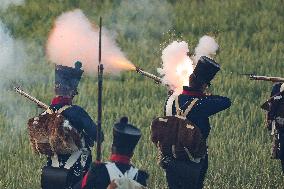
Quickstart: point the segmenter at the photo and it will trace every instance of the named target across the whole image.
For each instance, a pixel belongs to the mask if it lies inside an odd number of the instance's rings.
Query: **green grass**
[[[32,153],[29,143],[26,125],[28,118],[36,115],[41,111],[21,97],[8,90],[9,86],[14,82],[20,83],[31,94],[48,103],[53,95],[53,66],[48,63],[44,56],[44,45],[53,22],[61,13],[76,8],[81,8],[91,21],[98,22],[99,16],[103,16],[103,22],[106,27],[117,32],[117,43],[135,65],[140,66],[146,70],[155,73],[161,62],[161,48],[174,39],[182,39],[190,43],[192,51],[200,37],[205,34],[214,35],[220,46],[220,52],[217,57],[217,61],[222,65],[222,70],[213,82],[212,93],[230,97],[233,103],[231,108],[211,118],[212,130],[209,139],[209,168],[205,182],[205,188],[242,188],[246,189],[263,188],[283,188],[284,184],[283,175],[278,161],[270,159],[270,139],[268,131],[264,128],[264,113],[260,108],[260,104],[269,96],[272,83],[268,82],[249,81],[246,77],[237,75],[236,72],[254,72],[271,76],[283,76],[284,66],[284,5],[282,0],[237,0],[233,1],[213,0],[179,1],[169,0],[117,1],[65,0],[59,1],[27,0],[23,6],[12,6],[0,12],[0,18],[16,39],[23,40],[26,45],[28,56],[21,70],[8,69],[2,73],[1,80],[4,84],[0,93],[0,187],[9,189],[18,188],[39,188],[40,178],[40,169],[45,161],[45,157],[40,157]],[[103,159],[107,160],[110,154],[110,149],[112,138],[112,124],[122,116],[128,115],[131,122],[142,129],[143,136],[135,152],[133,163],[138,167],[147,170],[150,174],[148,185],[152,188],[167,188],[164,173],[157,163],[157,150],[150,141],[150,131],[149,126],[153,117],[163,115],[163,105],[167,95],[166,89],[135,73],[125,72],[116,77],[106,77],[103,84],[103,129],[105,133],[105,141],[103,145]],[[97,79],[85,75],[80,85],[80,94],[76,97],[75,102],[85,108],[95,121],[97,116]]]

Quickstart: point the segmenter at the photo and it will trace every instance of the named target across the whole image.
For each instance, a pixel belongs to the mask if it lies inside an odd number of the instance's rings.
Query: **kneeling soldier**
[[[133,154],[135,147],[139,140],[141,136],[141,132],[139,129],[128,123],[128,117],[122,117],[119,123],[116,123],[113,128],[113,143],[111,148],[112,152],[109,162],[101,163],[93,163],[90,169],[86,175],[81,182],[76,185],[75,189],[98,189],[115,188],[115,185],[119,185],[119,183],[114,183],[115,179],[126,176],[128,178],[135,181],[134,184],[138,188],[145,188],[142,186],[146,186],[146,182],[148,175],[145,171],[139,170],[129,163]]]

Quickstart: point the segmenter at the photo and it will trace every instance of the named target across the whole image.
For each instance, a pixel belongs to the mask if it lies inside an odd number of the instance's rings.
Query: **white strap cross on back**
[[[81,156],[82,152],[82,150],[78,150],[80,151],[73,152],[65,164],[64,168],[66,169],[70,169],[75,163],[79,158]],[[54,167],[58,167],[60,166],[59,163],[57,154],[53,154],[55,155],[51,156],[51,162],[52,162],[51,166]]]
[[[116,163],[108,162],[107,161],[106,166],[110,179],[110,181],[115,180],[113,179],[119,178],[124,176],[132,180],[133,180],[137,179],[135,178],[138,174],[138,169],[131,166],[129,170],[124,173],[126,174],[124,174],[119,170],[115,164]]]

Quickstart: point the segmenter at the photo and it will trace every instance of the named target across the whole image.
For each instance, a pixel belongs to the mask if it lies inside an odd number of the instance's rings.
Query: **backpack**
[[[106,166],[110,179],[111,182],[109,186],[108,185],[108,189],[145,189],[147,188],[136,181],[138,174],[138,169],[131,166],[130,169],[123,174],[117,167],[115,164],[116,163],[108,162],[107,162],[105,166]]]
[[[204,157],[207,151],[206,141],[203,137],[199,128],[187,119],[186,116],[192,108],[198,99],[196,98],[189,104],[185,111],[181,110],[178,103],[178,95],[175,99],[176,115],[170,116],[159,117],[154,119],[151,124],[151,139],[154,144],[158,147],[163,156],[171,156],[177,159],[186,160],[190,160],[196,162],[200,162],[200,159]],[[189,103],[187,102],[184,106],[185,106]]]
[[[60,114],[65,110],[71,106],[65,106],[56,111],[48,109],[43,113],[36,117],[34,117],[28,120],[28,130],[30,138],[31,145],[34,152],[38,154],[42,154],[46,155],[51,156],[55,154],[71,154],[77,151],[83,147],[83,143],[82,143],[80,135],[76,129],[71,126],[70,122],[66,118],[65,120],[64,116]]]
[[[284,92],[280,92],[269,99],[260,107],[268,112],[267,119],[267,127],[271,129],[273,127],[275,127],[277,129],[284,129]]]

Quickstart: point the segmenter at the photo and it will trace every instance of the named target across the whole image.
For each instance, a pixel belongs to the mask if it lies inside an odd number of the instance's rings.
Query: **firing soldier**
[[[284,173],[284,84],[282,83],[277,83],[273,86],[271,94],[271,98],[266,101],[261,107],[263,109],[267,111],[267,127],[269,131],[271,131],[272,138],[273,144],[272,142],[271,158],[274,159],[280,159],[282,168],[282,172]]]
[[[110,160],[109,162],[101,163],[96,162],[92,164],[90,169],[80,183],[76,184],[75,189],[98,189],[115,188],[119,184],[114,182],[115,179],[117,179],[123,175],[127,175],[130,180],[134,180],[133,184],[134,184],[136,189],[141,188],[145,188],[142,186],[146,186],[146,180],[148,179],[148,175],[145,171],[139,170],[133,166],[130,162],[134,152],[135,147],[137,144],[141,136],[141,132],[139,129],[128,123],[128,117],[122,117],[119,122],[114,125],[113,130],[113,143],[112,143]],[[126,188],[125,186],[121,188]]]
[[[213,60],[203,55],[199,60],[193,72],[189,78],[189,86],[183,86],[183,92],[178,97],[178,104],[181,110],[184,111],[188,108],[189,104],[196,99],[195,103],[192,108],[186,116],[187,119],[193,123],[200,129],[201,133],[205,140],[207,139],[211,128],[209,121],[209,117],[217,113],[230,107],[231,103],[230,99],[226,97],[215,95],[209,95],[205,94],[205,90],[207,89],[215,75],[220,69],[220,65]],[[163,156],[161,160],[161,166],[165,169],[168,185],[170,189],[199,189],[203,188],[203,184],[208,167],[208,154],[206,153],[205,157],[200,160],[196,161],[192,159],[177,159],[172,156]],[[167,99],[165,110],[165,115],[168,116],[176,115],[175,99],[174,94]]]
[[[60,114],[69,121],[71,127],[75,128],[80,135],[80,139],[82,142],[82,148],[78,151],[71,154],[63,154],[65,155],[56,154],[48,157],[47,165],[43,169],[41,183],[43,189],[72,188],[72,186],[80,180],[87,171],[92,161],[91,148],[96,140],[96,125],[88,114],[83,108],[72,103],[73,99],[78,93],[77,88],[83,72],[81,62],[77,61],[75,64],[75,68],[60,65],[56,65],[55,74],[55,93],[56,95],[52,100],[49,110],[55,112],[63,109]],[[66,167],[69,168],[66,174]],[[101,138],[103,138],[103,134],[101,133]]]

